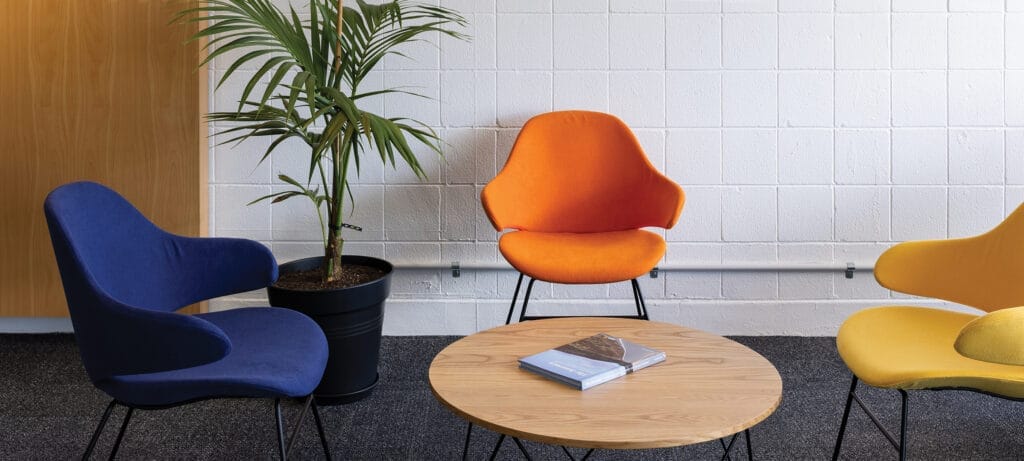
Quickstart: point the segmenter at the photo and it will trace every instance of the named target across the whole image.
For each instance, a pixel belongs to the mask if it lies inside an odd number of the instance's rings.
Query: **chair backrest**
[[[564,111],[543,114],[532,118],[523,127],[503,169],[484,189],[482,195],[483,206],[494,227],[499,231],[510,228],[549,232],[601,232],[632,229],[650,226],[669,228],[675,224],[684,202],[684,196],[680,186],[662,175],[649,161],[631,130],[620,119],[608,114],[584,111]]]
[[[99,184],[88,182],[76,182],[59,187],[46,198],[45,209],[48,220],[57,225],[52,235],[68,245],[73,252],[76,268],[88,274],[97,288],[121,303],[145,309],[171,312],[197,301],[186,283],[191,267],[183,267],[182,250],[174,236],[157,227],[126,200],[114,191]]]
[[[873,271],[880,284],[890,289],[909,294],[937,298],[970,306],[990,312],[1006,308],[1024,305],[1024,205],[1021,205],[1000,224],[989,232],[969,238],[907,242],[894,246],[880,256]]]
[[[197,301],[197,284],[188,282],[190,268],[182,253],[182,238],[165,232],[154,225],[117,193],[99,184],[88,182],[76,182],[56,188],[45,200],[44,209],[76,337],[85,367],[94,383],[114,375],[157,371],[197,365],[222,357],[230,351],[230,343],[224,333],[214,325],[200,318],[170,312]]]

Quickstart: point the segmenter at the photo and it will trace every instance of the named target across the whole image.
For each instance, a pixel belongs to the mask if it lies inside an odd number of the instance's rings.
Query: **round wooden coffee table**
[[[438,353],[429,368],[429,379],[435,398],[469,422],[512,437],[565,446],[588,448],[636,449],[680,446],[719,439],[747,430],[769,416],[781,402],[781,377],[770,361],[741,344],[713,334],[666,323],[630,319],[578,317],[538,320],[499,327],[462,338]],[[582,392],[519,368],[517,359],[602,332],[666,352],[666,361]]]

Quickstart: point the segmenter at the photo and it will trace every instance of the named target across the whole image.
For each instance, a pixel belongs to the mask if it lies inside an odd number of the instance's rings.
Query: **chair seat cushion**
[[[906,389],[968,388],[1014,398],[1024,398],[1024,367],[997,364],[971,359],[960,355],[954,348],[954,343],[963,326],[979,316],[937,309],[903,306],[889,306],[862,310],[849,317],[840,328],[837,337],[837,347],[842,358],[852,372],[865,383],[878,387]]]
[[[664,255],[666,247],[664,240],[656,234],[643,230],[619,231],[595,233],[555,233],[520,231],[503,234],[499,241],[499,249],[508,262],[519,271],[531,277],[545,281],[566,284],[592,284],[618,282],[633,279],[650,271]]]
[[[309,317],[292,310],[266,307],[252,307],[197,315],[221,328],[231,341],[232,347],[228,355],[217,361],[193,367],[152,373],[115,376],[96,385],[114,398],[124,403],[142,406],[163,406],[211,397],[300,397],[309,395],[318,384],[324,372],[328,355],[326,339],[320,327]]]

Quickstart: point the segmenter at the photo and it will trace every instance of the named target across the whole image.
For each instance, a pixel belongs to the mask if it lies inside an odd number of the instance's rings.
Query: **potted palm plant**
[[[318,401],[327,404],[353,401],[368,396],[378,381],[377,369],[384,303],[389,291],[392,266],[387,261],[363,256],[343,255],[345,219],[354,205],[348,179],[370,155],[394,167],[403,162],[421,179],[426,176],[411,146],[418,142],[440,155],[442,147],[437,133],[423,123],[399,117],[374,114],[359,107],[367,98],[390,93],[410,93],[401,88],[366,91],[360,86],[386,55],[401,55],[401,47],[434,32],[462,39],[466,37],[452,29],[466,25],[463,17],[448,8],[397,0],[376,4],[355,0],[355,7],[344,7],[342,0],[309,0],[308,11],[282,10],[270,0],[199,0],[199,6],[182,12],[178,19],[203,23],[195,39],[208,39],[204,64],[220,56],[236,56],[218,83],[218,87],[245,64],[255,64],[256,71],[246,82],[236,111],[210,113],[208,119],[227,127],[219,132],[230,135],[228,142],[239,142],[251,137],[272,138],[260,161],[266,160],[284,141],[299,140],[309,148],[308,173],[302,178],[278,176],[290,188],[255,200],[276,203],[292,199],[307,199],[319,216],[325,254],[280,265],[280,279],[267,290],[272,305],[303,311],[319,323],[327,335],[331,353],[324,377],[316,392]],[[256,90],[265,81],[266,89]]]

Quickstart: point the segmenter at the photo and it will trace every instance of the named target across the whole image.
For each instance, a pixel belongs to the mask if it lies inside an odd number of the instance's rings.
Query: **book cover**
[[[665,360],[665,353],[619,338],[603,333],[592,336],[520,359],[520,367],[553,380],[584,390]]]

